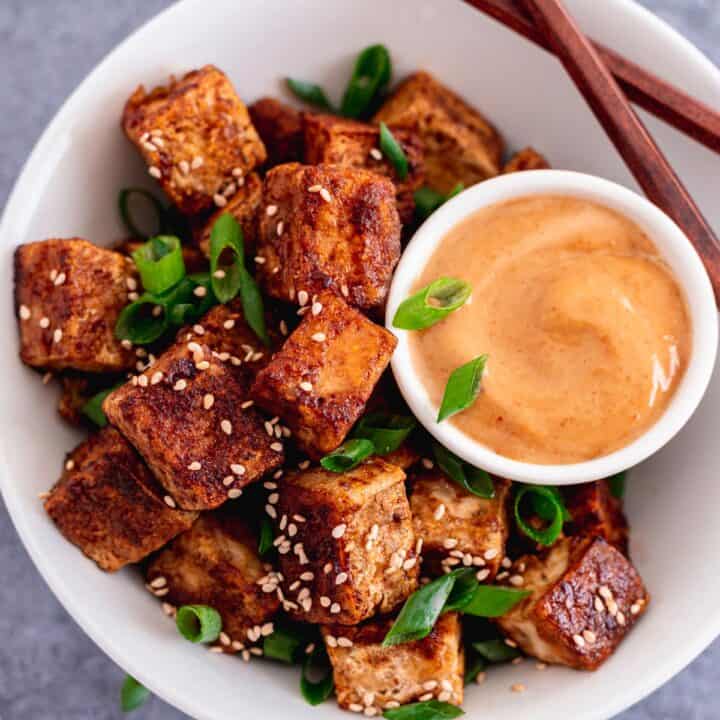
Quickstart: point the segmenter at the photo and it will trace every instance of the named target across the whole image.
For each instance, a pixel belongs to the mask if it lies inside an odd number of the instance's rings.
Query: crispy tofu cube
[[[286,608],[299,620],[315,623],[357,624],[377,613],[390,612],[416,589],[418,570],[414,536],[402,470],[376,457],[347,472],[339,474],[316,468],[288,475],[280,486],[278,503],[265,508],[278,520],[277,542]]]
[[[564,526],[565,533],[571,536],[580,535],[588,537],[600,536],[624,553],[628,555],[629,527],[623,512],[621,500],[612,496],[608,483],[604,480],[563,488],[566,505],[572,517],[572,521]]]
[[[306,313],[301,323],[267,365],[258,375],[251,389],[251,396],[261,408],[282,418],[291,429],[300,447],[312,457],[319,458],[338,447],[363,411],[373,389],[388,363],[396,344],[396,338],[385,329],[375,324],[330,292],[320,293],[312,304],[315,309]]]
[[[268,156],[267,164],[271,167],[278,164],[302,160],[303,153],[303,125],[301,113],[294,108],[272,97],[264,97],[249,106],[250,117],[262,140],[266,147]]]
[[[215,206],[223,206],[239,180],[265,161],[266,150],[250,120],[247,108],[239,98],[227,76],[215,66],[209,65],[189,73],[179,80],[172,78],[167,86],[159,86],[148,92],[140,85],[125,105],[122,120],[123,131],[140,152],[152,177],[156,178],[169,199],[185,214],[195,214]]]
[[[61,393],[58,403],[58,411],[61,417],[69,423],[78,426],[92,423],[82,414],[82,410],[86,403],[96,394],[103,390],[111,387],[122,380],[117,376],[99,374],[66,372],[59,377]]]
[[[462,566],[474,567],[481,582],[492,580],[497,574],[505,554],[505,547],[509,532],[507,505],[511,482],[501,479],[494,479],[495,497],[491,499],[482,498],[468,492],[449,479],[438,468],[422,473],[413,483],[410,502],[416,536],[422,539],[423,575],[436,576]]]
[[[241,518],[224,510],[202,514],[192,528],[180,535],[154,558],[148,567],[146,575],[148,589],[156,596],[175,606],[190,604],[206,604],[217,610],[221,615],[224,635],[220,637],[220,646],[227,652],[235,653],[245,650],[245,645],[255,642],[272,631],[272,619],[280,605],[275,594],[263,592],[258,581],[267,573],[258,555],[258,540]]]
[[[531,147],[527,147],[513,155],[503,168],[502,173],[506,174],[521,171],[547,169],[551,168],[546,158]]]
[[[210,253],[210,240],[212,228],[216,221],[222,214],[229,213],[233,215],[243,230],[244,248],[246,257],[251,260],[256,243],[256,214],[262,198],[262,180],[257,173],[253,172],[240,179],[242,183],[236,193],[228,198],[227,204],[215,211],[203,225],[199,227],[195,237],[198,245],[204,254],[209,257]]]
[[[132,368],[136,359],[131,349],[123,347],[113,332],[120,312],[128,302],[128,287],[136,282],[132,265],[119,253],[98,247],[80,238],[53,239],[21,245],[14,251],[15,297],[21,340],[21,360],[33,367],[58,370],[67,368],[96,372],[114,372]]]
[[[312,165],[321,164],[334,164],[373,171],[391,179],[396,185],[398,212],[402,223],[409,223],[413,218],[415,204],[413,194],[424,183],[424,169],[422,148],[419,137],[413,132],[402,128],[390,127],[393,134],[403,149],[408,160],[409,171],[405,180],[400,180],[394,167],[379,151],[379,126],[330,115],[316,115],[306,114],[304,118],[305,162]]]
[[[285,164],[270,170],[265,179],[262,204],[258,216],[258,253],[265,261],[258,267],[258,278],[267,293],[280,300],[297,302],[303,293],[311,296],[325,289],[331,289],[344,296],[351,305],[366,310],[381,308],[385,300],[394,268],[400,256],[400,226],[395,199],[395,187],[389,179],[365,170],[340,166]]]
[[[601,538],[564,538],[541,556],[531,555],[522,557],[515,562],[510,577],[512,584],[529,590],[533,593],[498,620],[499,626],[523,651],[544,661],[587,670],[595,670],[611,655],[629,630],[645,611],[649,596],[637,571],[625,556]]]
[[[462,182],[466,187],[494,176],[500,172],[504,143],[500,134],[477,110],[427,72],[417,72],[405,80],[379,110],[373,120],[414,131],[420,138],[424,154],[426,179],[429,186],[441,192],[448,193],[457,183]]]
[[[458,613],[447,613],[440,616],[431,633],[423,639],[391,647],[382,647],[382,641],[394,622],[394,617],[376,618],[357,626],[325,625],[321,630],[332,667],[338,703],[342,708],[367,714],[379,714],[384,710],[403,704],[433,699],[460,705],[463,699],[464,655],[461,640],[461,627]],[[365,708],[375,708],[375,713]]]
[[[241,488],[280,466],[284,459],[282,442],[266,432],[261,416],[249,404],[247,387],[227,364],[214,355],[208,346],[192,341],[173,345],[146,371],[110,394],[104,402],[103,408],[110,422],[119,428],[142,455],[167,492],[165,500],[169,505],[194,510],[211,509],[240,495]]]
[[[45,502],[45,509],[62,534],[102,569],[114,572],[129,563],[136,563],[191,526],[198,514],[169,508],[162,500],[162,490],[132,446],[114,428],[108,427],[89,437],[68,455],[61,478],[52,489]]]
[[[390,463],[399,467],[404,471],[409,469],[420,461],[421,457],[417,449],[407,442],[405,442],[395,450],[383,456],[383,459]]]

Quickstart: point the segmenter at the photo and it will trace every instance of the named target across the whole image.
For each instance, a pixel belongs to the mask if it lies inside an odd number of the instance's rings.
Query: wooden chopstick
[[[720,113],[645,69],[599,43],[593,43],[596,51],[630,100],[675,128],[716,152],[720,152]],[[544,48],[552,51],[550,44],[536,26],[533,20],[520,6],[518,0],[465,0],[466,3],[480,10]]]
[[[528,11],[581,92],[648,198],[668,214],[685,232],[703,261],[715,291],[716,301],[720,303],[720,244],[712,229],[667,160],[630,105],[627,99],[589,40],[581,31],[560,0],[522,0]]]

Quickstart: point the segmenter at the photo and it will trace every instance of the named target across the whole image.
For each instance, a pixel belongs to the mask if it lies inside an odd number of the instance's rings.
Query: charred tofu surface
[[[236,183],[238,189],[234,194],[227,198],[227,204],[217,209],[204,224],[200,226],[196,234],[196,242],[204,254],[209,257],[210,253],[210,242],[212,227],[222,214],[227,213],[233,215],[242,229],[245,253],[247,257],[251,258],[256,244],[256,214],[262,198],[262,181],[258,173],[252,172],[245,177],[239,177]]]
[[[420,138],[424,155],[426,180],[429,186],[446,194],[461,181],[466,188],[500,173],[504,144],[501,135],[477,110],[427,72],[417,72],[405,80],[379,110],[374,119],[377,123],[382,121],[392,126],[403,127],[416,133]]]
[[[136,451],[114,428],[107,427],[84,441],[68,455],[61,478],[52,489],[45,502],[45,509],[62,534],[102,569],[108,571],[116,571],[130,563],[137,563],[191,526],[198,514],[169,508],[162,500],[162,490]]]
[[[531,147],[527,147],[513,155],[503,168],[501,173],[505,174],[522,171],[533,170],[549,169],[550,165],[545,157]]]
[[[611,494],[609,484],[604,480],[564,488],[565,503],[573,520],[565,526],[565,532],[572,536],[578,535],[588,537],[600,536],[627,555],[629,542],[629,527],[622,509],[622,501]]]
[[[241,488],[280,466],[284,458],[282,442],[266,432],[262,418],[250,404],[246,386],[233,372],[230,365],[216,357],[208,346],[192,341],[173,345],[145,372],[116,390],[106,398],[103,408],[110,422],[118,427],[144,458],[167,492],[165,499],[169,505],[194,510],[208,510],[239,496]]]
[[[495,577],[505,556],[505,547],[509,532],[509,522],[507,514],[507,504],[510,487],[510,481],[494,479],[495,497],[491,499],[482,498],[468,492],[450,480],[440,470],[434,469],[423,474],[413,482],[410,502],[416,536],[423,539],[423,574],[430,576],[436,576],[462,566],[475,567],[479,582],[489,582]]]
[[[371,715],[408,703],[435,700],[460,705],[463,699],[464,658],[461,640],[460,617],[455,613],[446,613],[441,616],[428,636],[423,639],[391,647],[383,647],[382,642],[394,621],[393,617],[377,618],[356,626],[326,625],[322,626],[322,634],[331,663],[338,703],[342,708]]]
[[[223,629],[219,645],[227,652],[242,652],[249,645],[272,632],[272,619],[279,607],[279,601],[275,595],[263,592],[258,582],[267,572],[257,553],[258,540],[242,519],[224,510],[203,514],[191,528],[178,537],[152,560],[146,572],[147,587],[153,594],[174,606],[189,604],[202,604],[211,606],[221,614]]]
[[[558,542],[542,556],[525,556],[515,562],[511,577],[519,577],[523,588],[532,591],[531,595],[498,620],[499,627],[526,653],[545,661],[585,670],[595,670],[610,656],[633,625],[646,610],[649,596],[637,571],[625,556],[602,538],[566,538]]]
[[[366,170],[335,165],[308,166],[292,163],[272,168],[265,177],[262,203],[258,217],[258,254],[263,260],[258,269],[259,280],[267,294],[278,299],[298,303],[300,297],[315,295],[329,288],[344,297],[350,304],[364,310],[379,309],[385,301],[392,275],[400,255],[400,222],[396,208],[395,187],[391,180]]]
[[[303,156],[303,123],[301,113],[292,107],[272,97],[264,97],[249,106],[250,117],[267,150],[268,164],[272,166],[289,162],[301,161]]]
[[[15,252],[15,300],[18,316],[21,345],[20,355],[23,362],[33,367],[53,370],[72,369],[95,372],[115,372],[132,368],[135,361],[134,353],[114,336],[114,330],[120,311],[128,302],[128,290],[137,286],[134,266],[120,253],[98,247],[81,238],[53,239],[20,245]]]
[[[304,118],[305,162],[309,164],[333,164],[369,170],[390,178],[396,184],[398,212],[402,223],[408,223],[413,219],[414,205],[413,193],[424,184],[424,169],[422,149],[419,137],[414,132],[401,128],[391,127],[394,136],[401,146],[408,161],[408,174],[404,181],[400,179],[393,165],[384,157],[379,148],[379,126],[329,115],[319,115],[306,114]]]
[[[265,148],[250,120],[247,108],[239,98],[227,76],[216,67],[208,65],[179,79],[172,79],[167,86],[159,86],[148,92],[141,85],[125,104],[122,120],[123,131],[145,159],[150,175],[157,179],[165,193],[182,212],[191,215],[225,204],[237,189],[237,181],[266,160]]]
[[[339,474],[317,468],[288,475],[279,487],[279,502],[268,510],[278,523],[276,542],[279,553],[286,609],[304,622],[355,624],[376,614],[390,612],[401,603],[416,589],[418,572],[415,540],[402,470],[378,458],[372,458],[351,471]]]
[[[308,300],[309,310],[300,324],[257,377],[250,393],[258,405],[269,413],[279,415],[290,428],[297,442],[311,457],[319,458],[338,447],[362,413],[375,385],[389,362],[397,341],[393,335],[352,308],[330,291]]]

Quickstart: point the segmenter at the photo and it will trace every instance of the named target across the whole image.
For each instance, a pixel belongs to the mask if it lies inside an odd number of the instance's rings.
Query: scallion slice
[[[438,443],[434,443],[433,448],[436,461],[441,470],[455,482],[469,492],[479,497],[491,500],[495,495],[495,488],[491,477],[487,472],[466,463]]]
[[[222,622],[220,614],[212,607],[204,605],[184,605],[177,609],[176,622],[178,630],[183,637],[193,643],[207,643],[214,642],[218,637],[222,629]]]
[[[402,147],[384,122],[380,122],[380,128],[379,141],[380,149],[393,166],[400,180],[406,180],[409,170],[409,166],[407,157]]]
[[[487,359],[487,355],[481,355],[454,370],[451,374],[446,385],[441,405],[438,413],[437,422],[440,422],[470,407],[475,401],[480,389],[480,385]]]
[[[441,277],[402,302],[398,308],[393,319],[393,326],[399,329],[412,330],[420,330],[430,327],[443,319],[456,310],[463,306],[471,295],[472,289],[467,282],[455,278]]]
[[[354,118],[365,118],[371,115],[376,108],[379,96],[390,81],[392,73],[392,67],[389,52],[385,46],[377,44],[365,48],[359,55],[355,64],[354,70],[342,99],[340,113],[344,116]]]
[[[128,340],[135,344],[141,345],[152,343],[163,335],[169,326],[169,320],[165,307],[151,294],[145,293],[138,300],[123,308],[118,318],[115,329],[115,336],[122,340]],[[157,307],[162,309],[156,312]]]
[[[164,225],[165,210],[161,201],[151,192],[142,188],[130,187],[121,190],[118,196],[118,206],[120,215],[124,225],[133,238],[145,240],[162,232]],[[156,216],[156,227],[151,231],[144,231],[139,225],[134,216],[131,206],[133,197],[142,198]]]
[[[301,693],[304,699],[311,705],[315,706],[321,704],[332,694],[334,687],[332,669],[323,645],[318,644],[312,653],[307,655],[303,663],[300,684]]]
[[[357,466],[364,460],[375,452],[375,447],[371,441],[363,438],[349,439],[331,453],[323,457],[320,461],[321,466],[327,470],[338,473],[349,471]]]
[[[299,660],[308,641],[308,633],[301,630],[299,626],[286,623],[280,624],[275,622],[273,633],[263,638],[263,657],[294,665]]]
[[[383,712],[383,717],[389,720],[451,720],[465,714],[462,709],[449,703],[436,700],[429,700],[427,701],[407,704],[396,708],[388,709]]]
[[[271,522],[267,516],[263,516],[260,532],[258,548],[258,552],[261,557],[265,555],[273,548],[274,534],[273,527]]]
[[[465,604],[458,608],[463,614],[489,618],[500,617],[508,612],[520,602],[531,594],[530,591],[513,588],[488,585],[478,585],[472,593],[469,599]]]
[[[395,415],[377,412],[366,415],[357,423],[352,433],[353,438],[364,438],[372,442],[374,446],[375,453],[379,455],[385,455],[397,450],[416,426],[416,420],[410,416]]]
[[[515,496],[514,507],[515,519],[519,529],[534,541],[544,546],[550,546],[557,540],[562,530],[564,522],[571,518],[557,488],[547,486],[529,485],[519,486]],[[545,527],[541,529],[534,528],[524,517],[527,502],[530,503],[532,513],[546,523]]]
[[[126,713],[134,711],[143,705],[151,695],[150,691],[142,685],[130,675],[126,675],[125,679],[121,688],[120,697],[120,703],[122,712]]]
[[[467,685],[475,681],[479,673],[486,669],[486,662],[483,657],[474,651],[470,652],[466,647],[465,652],[466,660],[465,665],[464,684]]]
[[[428,218],[431,214],[447,201],[461,192],[465,189],[463,183],[459,183],[446,195],[427,187],[421,188],[414,192],[415,209],[416,215],[419,221],[423,221]]]
[[[286,83],[290,91],[297,97],[303,101],[311,105],[330,112],[335,112],[322,87],[316,84],[287,77]]]
[[[488,640],[472,642],[472,648],[482,657],[488,662],[493,664],[498,663],[508,662],[518,657],[522,654],[518,649],[507,645],[503,639],[498,638]]]
[[[621,499],[624,497],[626,488],[626,479],[627,473],[624,471],[608,478],[607,481],[611,495],[617,499]]]
[[[105,427],[108,423],[107,419],[103,410],[102,405],[106,397],[120,385],[117,385],[103,390],[94,395],[85,403],[81,409],[81,413],[84,415],[100,428]]]
[[[173,236],[156,236],[149,240],[131,254],[140,274],[144,289],[149,293],[160,294],[165,292],[177,284],[186,274],[180,240]]]

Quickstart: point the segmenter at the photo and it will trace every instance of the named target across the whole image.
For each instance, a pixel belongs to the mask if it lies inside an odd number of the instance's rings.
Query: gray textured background
[[[28,558],[0,500],[0,720],[107,720],[124,717],[118,708],[118,691],[124,674],[79,629],[48,590]],[[144,21],[171,3],[165,0],[0,0],[0,85],[3,89],[0,122],[0,207],[4,206],[13,182],[34,143],[63,100],[110,49]],[[720,641],[716,643],[687,669],[648,699],[619,716],[618,720],[717,720],[720,716],[716,703],[720,696]],[[720,66],[720,0],[640,0],[684,33]],[[139,720],[179,720],[185,716],[155,698],[134,715]],[[658,652],[672,652],[658,640]]]

